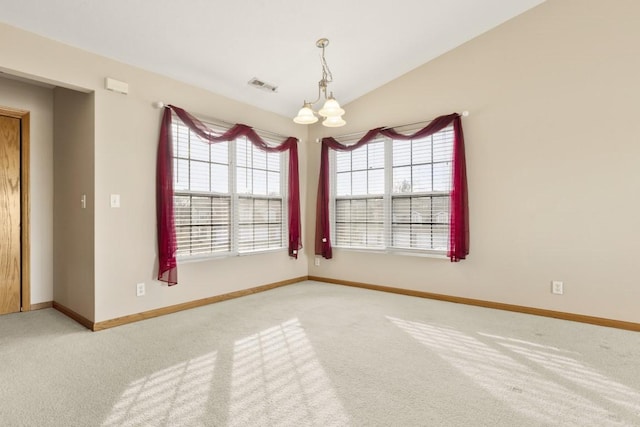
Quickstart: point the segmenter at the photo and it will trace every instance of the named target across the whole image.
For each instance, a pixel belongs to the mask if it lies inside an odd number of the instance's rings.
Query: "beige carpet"
[[[237,299],[99,332],[91,332],[52,309],[0,317],[0,426],[504,426],[640,426],[640,333],[327,284],[305,282]]]

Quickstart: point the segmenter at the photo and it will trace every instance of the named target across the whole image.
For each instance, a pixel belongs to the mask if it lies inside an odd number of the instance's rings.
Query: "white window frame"
[[[331,237],[333,247],[342,250],[379,253],[386,253],[400,255],[423,256],[446,259],[450,227],[448,214],[446,220],[446,233],[447,239],[444,249],[425,249],[398,247],[393,246],[393,236],[392,231],[393,223],[392,212],[394,199],[425,197],[445,197],[450,198],[452,182],[448,191],[434,191],[399,193],[393,193],[393,139],[386,137],[379,137],[384,140],[384,194],[382,195],[384,216],[383,217],[383,235],[384,247],[380,248],[370,247],[362,247],[341,245],[337,238],[337,221],[336,216],[337,200],[350,200],[379,198],[380,196],[373,195],[337,196],[337,150],[330,150],[330,205],[329,213],[331,226]],[[452,126],[448,126],[431,136],[435,136],[442,132],[452,132]],[[410,133],[418,129],[404,129],[401,133]],[[449,162],[453,162],[453,149],[452,149]]]
[[[175,202],[177,196],[195,196],[228,198],[230,203],[229,222],[230,245],[228,251],[211,252],[194,254],[190,253],[181,253],[179,245],[177,259],[182,262],[187,262],[238,256],[243,256],[287,250],[288,234],[288,156],[287,152],[268,153],[279,157],[279,195],[239,193],[237,186],[237,178],[238,166],[236,140],[228,141],[228,193],[179,190],[174,187],[174,216],[178,217]],[[251,250],[241,250],[239,242],[240,230],[240,199],[279,201],[281,206],[280,225],[280,234],[279,247],[260,248]],[[189,132],[190,138],[195,136],[191,130],[174,115],[173,119],[172,138],[171,144],[175,147],[176,129],[181,126]],[[218,125],[209,121],[203,121],[206,125],[223,133],[230,127]],[[266,135],[262,134],[261,137],[270,144],[277,145],[276,139],[284,139],[278,136]],[[176,170],[174,170],[173,181],[175,185]],[[172,161],[176,160],[176,155],[174,151]],[[248,141],[254,149],[260,149],[254,146]],[[210,155],[209,164],[213,161]],[[176,233],[178,233],[178,227],[176,223]]]

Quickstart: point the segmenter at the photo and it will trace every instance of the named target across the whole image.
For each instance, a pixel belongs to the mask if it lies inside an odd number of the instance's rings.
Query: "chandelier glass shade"
[[[322,71],[322,75],[321,79],[318,83],[318,95],[315,101],[309,102],[305,100],[302,107],[295,118],[293,119],[295,123],[302,124],[312,124],[318,121],[318,116],[324,117],[322,124],[327,127],[338,127],[343,126],[347,123],[342,117],[345,113],[331,91],[329,96],[327,96],[327,85],[332,82],[333,78],[325,59],[325,49],[329,42],[325,37],[316,41],[316,46],[322,49],[321,59]],[[313,109],[313,105],[319,102],[324,97],[325,101],[323,107],[316,113]]]

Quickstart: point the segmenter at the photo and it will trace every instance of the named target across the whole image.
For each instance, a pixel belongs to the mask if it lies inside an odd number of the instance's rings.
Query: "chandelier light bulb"
[[[340,116],[332,116],[325,118],[322,123],[324,127],[340,127],[345,125],[346,121]]]
[[[295,123],[302,124],[312,124],[318,121],[318,119],[315,115],[312,109],[310,104],[305,102],[303,106],[299,111],[296,117],[293,119]]]
[[[331,95],[324,104],[322,109],[317,113],[324,117],[330,117],[341,116],[346,113],[340,106],[337,100]]]

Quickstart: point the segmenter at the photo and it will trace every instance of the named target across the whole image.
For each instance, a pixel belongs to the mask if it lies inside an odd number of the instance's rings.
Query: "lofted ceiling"
[[[82,49],[173,78],[284,116],[294,116],[304,100],[313,100],[317,94],[317,84],[321,77],[320,50],[315,46],[318,38],[327,37],[331,42],[326,49],[326,59],[334,78],[329,88],[343,105],[351,101],[539,4],[545,0],[372,0],[359,2],[346,0],[311,1],[307,0],[133,0],[54,0],[0,0],[0,21]],[[277,86],[277,92],[267,92],[248,85],[248,81],[254,77]]]

